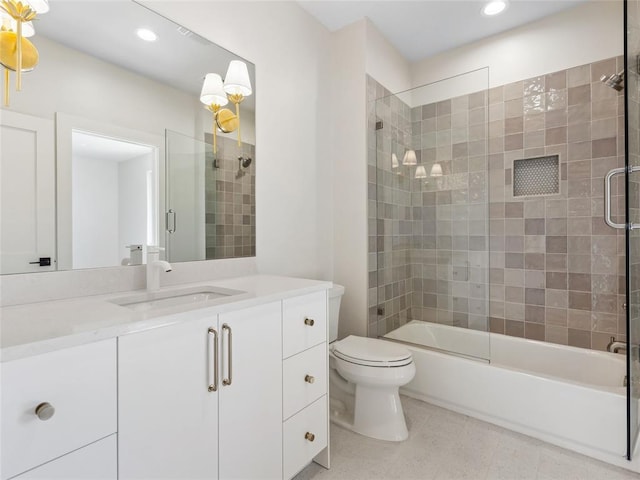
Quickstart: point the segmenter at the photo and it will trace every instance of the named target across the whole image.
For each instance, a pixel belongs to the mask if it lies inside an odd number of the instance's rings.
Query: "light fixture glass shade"
[[[0,18],[2,26],[7,30],[15,32],[17,31],[17,22],[7,13],[3,10],[0,10]],[[35,34],[35,30],[32,21],[22,22],[22,36],[26,38],[33,37]]]
[[[430,173],[431,177],[442,177],[443,175],[443,171],[441,166],[439,163],[435,163],[432,167]]]
[[[391,158],[391,167],[394,168],[394,169],[399,167],[399,162],[397,157],[395,153],[392,153]]]
[[[26,0],[26,2],[23,2],[29,4],[30,6],[36,13],[41,14],[45,13],[49,11],[49,5],[48,0]]]
[[[416,154],[414,150],[407,150],[404,155],[402,163],[406,166],[413,166],[417,165],[417,159]]]
[[[426,170],[424,166],[422,165],[420,165],[416,167],[415,178],[418,179],[426,178],[427,176]]]
[[[224,91],[230,95],[241,95],[245,97],[252,94],[252,89],[247,66],[244,62],[237,60],[232,60],[229,65],[225,78],[224,85]]]
[[[219,74],[214,73],[210,73],[206,75],[200,95],[200,101],[207,106],[212,105],[224,106],[228,103],[228,99],[223,87],[222,79]]]

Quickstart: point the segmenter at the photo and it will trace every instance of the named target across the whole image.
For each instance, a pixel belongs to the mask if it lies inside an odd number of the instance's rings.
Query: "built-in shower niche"
[[[560,194],[560,179],[559,156],[557,155],[539,157],[514,160],[513,165],[513,197],[521,197]]]

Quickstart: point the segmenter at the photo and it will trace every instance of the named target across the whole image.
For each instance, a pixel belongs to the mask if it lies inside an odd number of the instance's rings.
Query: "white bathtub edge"
[[[474,410],[468,409],[464,407],[429,395],[425,395],[402,387],[399,392],[403,395],[483,421],[522,434],[577,453],[638,473],[640,473],[640,462],[636,459],[630,462],[624,456],[620,457],[577,443],[566,440],[517,423],[502,419]]]
[[[624,456],[626,441],[626,427],[623,420],[626,410],[626,400],[623,396],[594,389],[591,396],[584,396],[584,387],[525,374],[519,372],[424,349],[409,347],[418,371],[414,380],[401,390],[402,394],[511,430],[628,470],[640,473],[640,459],[628,462]],[[549,409],[549,398],[557,400],[560,396],[567,399],[568,404],[563,406],[555,404]],[[516,420],[534,417],[529,427]],[[556,389],[567,387],[558,398]],[[589,413],[594,411],[600,412],[597,418]],[[597,425],[598,431],[595,437],[593,430]]]

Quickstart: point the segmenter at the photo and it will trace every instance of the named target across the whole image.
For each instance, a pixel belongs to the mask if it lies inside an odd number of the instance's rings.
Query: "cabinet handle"
[[[314,326],[315,320],[311,318],[305,318],[304,323],[305,325],[310,326]]]
[[[210,364],[212,368],[213,372],[213,380],[209,382],[208,389],[209,392],[213,392],[217,391],[218,385],[218,334],[216,330],[210,327],[208,330],[208,334],[210,339],[209,346]]]
[[[225,386],[230,386],[232,383],[232,330],[227,324],[223,324],[222,329],[228,331],[228,346],[227,350],[228,366],[228,378],[222,380],[222,384]],[[224,335],[223,340],[224,342]]]
[[[306,431],[305,438],[305,439],[309,441],[309,442],[313,442],[315,439],[315,435],[313,433],[307,432]]]
[[[55,414],[55,409],[52,405],[47,402],[43,402],[38,405],[35,410],[35,413],[40,420],[45,421],[49,420]]]
[[[304,379],[306,383],[313,384],[315,382],[315,378],[314,377],[310,375],[306,375]]]

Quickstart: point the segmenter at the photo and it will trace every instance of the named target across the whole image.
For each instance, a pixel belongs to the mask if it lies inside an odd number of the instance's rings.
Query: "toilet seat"
[[[357,365],[380,368],[401,367],[411,364],[413,360],[409,350],[399,345],[387,341],[369,338],[354,336],[349,336],[344,339],[332,344],[332,351],[335,356],[340,359]]]

